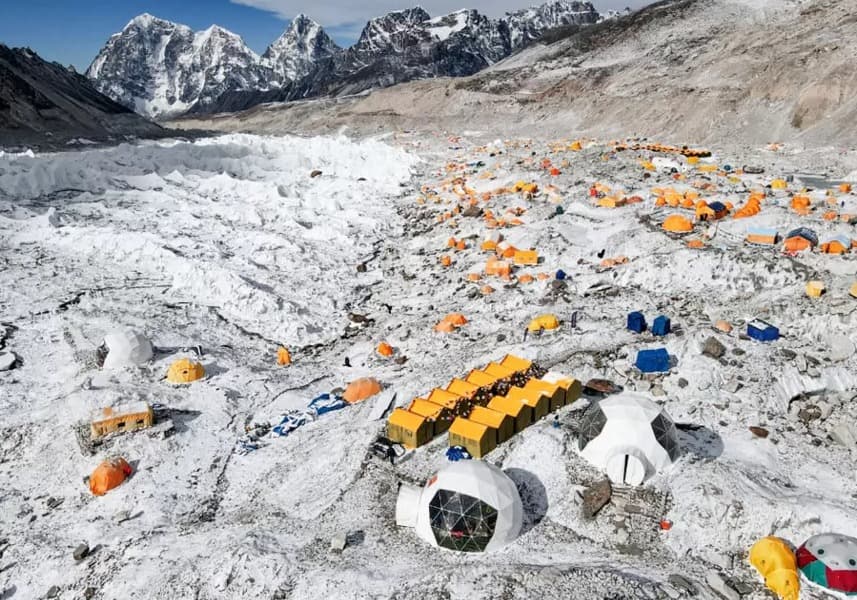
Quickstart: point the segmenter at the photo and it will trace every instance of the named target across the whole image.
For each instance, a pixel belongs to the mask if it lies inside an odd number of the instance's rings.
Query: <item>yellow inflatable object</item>
[[[795,554],[782,539],[772,536],[760,539],[752,546],[749,553],[749,562],[765,579],[766,586],[774,592],[782,600],[799,600],[800,583]]]

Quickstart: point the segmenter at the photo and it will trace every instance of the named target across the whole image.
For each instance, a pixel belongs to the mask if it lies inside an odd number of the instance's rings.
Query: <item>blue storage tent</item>
[[[627,329],[628,329],[637,333],[641,333],[646,330],[647,326],[644,315],[639,311],[635,311],[628,314],[627,319]]]
[[[642,373],[663,372],[668,372],[670,369],[670,358],[667,350],[663,348],[658,349],[642,350],[639,351],[636,359],[635,365]]]
[[[652,334],[656,336],[664,336],[670,333],[671,329],[671,321],[667,316],[661,315],[654,319],[652,330]]]
[[[756,319],[748,323],[747,335],[753,339],[764,342],[777,340],[780,336],[778,328],[764,321]]]

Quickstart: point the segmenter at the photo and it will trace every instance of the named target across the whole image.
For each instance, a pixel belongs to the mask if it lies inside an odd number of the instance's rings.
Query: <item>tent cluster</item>
[[[782,600],[799,600],[801,576],[810,583],[828,591],[849,596],[857,595],[857,539],[839,533],[825,533],[810,537],[794,551],[785,540],[772,536],[760,539],[749,550],[749,562],[764,579],[766,587],[776,594]]]
[[[645,144],[632,144],[630,145],[617,143],[614,148],[619,151],[629,149],[635,151],[644,151],[660,153],[677,154],[687,157],[705,158],[711,156],[711,151],[704,149],[693,149],[686,146],[679,147],[657,143]]]
[[[436,388],[422,398],[415,398],[407,408],[396,408],[387,421],[387,437],[409,448],[416,448],[447,432],[450,446],[462,446],[474,457],[480,457],[547,414],[577,399],[581,392],[580,382],[569,377],[546,372],[533,362],[507,354],[500,362],[491,362],[482,369],[470,371],[463,379],[454,379],[444,388]]]

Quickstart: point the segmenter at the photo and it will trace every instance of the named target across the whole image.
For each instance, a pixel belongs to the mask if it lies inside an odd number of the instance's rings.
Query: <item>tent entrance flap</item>
[[[615,454],[608,462],[606,468],[608,476],[612,482],[635,486],[641,485],[645,478],[646,471],[645,466],[639,458],[631,454]]]

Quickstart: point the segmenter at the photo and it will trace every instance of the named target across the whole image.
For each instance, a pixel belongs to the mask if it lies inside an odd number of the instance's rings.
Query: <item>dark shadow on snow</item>
[[[534,474],[522,469],[512,468],[505,471],[506,475],[510,477],[517,487],[523,506],[523,522],[521,535],[525,534],[541,522],[545,516],[549,506],[546,488]]]
[[[680,445],[682,453],[691,455],[699,459],[704,459],[708,460],[715,459],[722,455],[724,448],[723,441],[719,434],[705,426],[689,423],[676,423]]]

